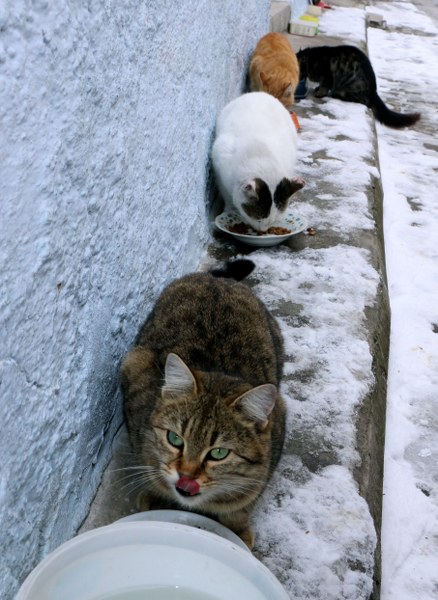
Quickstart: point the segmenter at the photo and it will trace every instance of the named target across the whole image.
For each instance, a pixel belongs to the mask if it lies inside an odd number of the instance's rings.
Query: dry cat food
[[[291,233],[291,230],[288,229],[284,227],[269,227],[266,233],[270,234],[279,235],[285,235]]]
[[[228,226],[228,230],[233,233],[240,234],[255,234],[260,236],[268,234],[275,235],[285,235],[291,233],[291,230],[284,227],[272,227],[268,228],[266,232],[256,232],[252,227],[245,223],[241,222]]]
[[[242,222],[241,223],[237,223],[233,225],[229,225],[228,228],[230,232],[240,234],[244,234],[255,233],[253,229],[248,225]]]

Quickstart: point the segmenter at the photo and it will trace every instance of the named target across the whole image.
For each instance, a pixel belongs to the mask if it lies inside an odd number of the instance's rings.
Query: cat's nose
[[[176,491],[183,496],[193,496],[199,494],[200,490],[199,484],[196,480],[186,476],[181,476],[179,480],[175,483]]]

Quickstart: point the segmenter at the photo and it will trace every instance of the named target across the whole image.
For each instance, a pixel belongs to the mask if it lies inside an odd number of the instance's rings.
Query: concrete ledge
[[[270,32],[284,32],[287,30],[288,24],[291,18],[291,10],[289,2],[272,2],[271,6],[270,15]]]

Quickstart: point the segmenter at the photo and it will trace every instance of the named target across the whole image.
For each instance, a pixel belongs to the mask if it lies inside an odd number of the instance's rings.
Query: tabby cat
[[[125,413],[131,443],[138,462],[138,483],[143,484],[138,508],[175,508],[197,512],[216,519],[239,535],[250,548],[254,540],[249,521],[251,509],[262,492],[280,457],[284,437],[285,407],[278,390],[283,366],[283,343],[278,325],[262,303],[247,286],[229,278],[241,278],[254,267],[252,261],[238,260],[228,264],[226,269],[187,275],[166,287],[140,331],[134,348],[125,358],[121,371]]]
[[[251,59],[249,68],[250,84],[251,91],[263,91],[274,96],[289,110],[293,109],[294,99],[294,93],[299,80],[299,66],[296,55],[287,39],[280,33],[272,32],[261,38],[257,44]]]
[[[398,113],[389,109],[378,95],[375,73],[367,56],[359,48],[349,45],[332,46],[324,46],[309,48],[300,51],[297,55],[300,66],[301,76],[320,83],[314,95],[321,97],[328,95],[339,99],[363,104],[372,109],[376,119],[385,125],[395,128],[410,126],[417,122],[420,117],[420,113]]]

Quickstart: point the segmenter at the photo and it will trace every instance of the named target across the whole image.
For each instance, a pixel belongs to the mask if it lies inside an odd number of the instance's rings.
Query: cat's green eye
[[[230,452],[231,451],[225,448],[215,448],[210,451],[209,456],[214,460],[222,460],[228,456]]]
[[[177,448],[182,448],[184,444],[183,440],[179,435],[172,431],[168,431],[167,434],[167,439],[169,443],[173,446]]]

